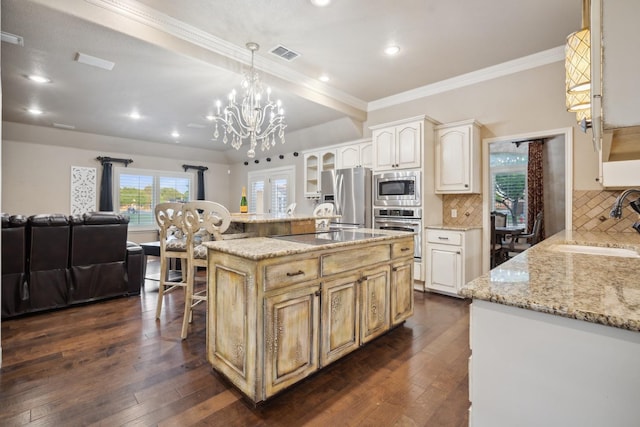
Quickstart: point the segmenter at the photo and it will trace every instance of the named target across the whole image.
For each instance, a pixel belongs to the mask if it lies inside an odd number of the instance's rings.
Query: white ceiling
[[[256,66],[284,104],[288,121],[286,152],[307,148],[299,130],[316,126],[339,129],[345,121],[357,126],[344,126],[346,139],[366,118],[367,110],[394,95],[563,46],[567,35],[581,27],[582,0],[445,0],[334,0],[327,8],[316,8],[306,0],[183,0],[1,0],[2,31],[24,37],[24,47],[2,43],[2,114],[5,121],[52,127],[53,123],[74,126],[76,131],[172,144],[177,140],[169,135],[174,130],[180,131],[179,144],[224,152],[228,162],[244,159],[246,148],[237,153],[220,142],[211,141],[213,125],[204,117],[213,111],[216,99],[225,99],[228,92],[239,85],[240,73],[251,59],[244,43],[252,40],[262,46],[256,57]],[[73,61],[78,51],[116,63],[110,72]],[[268,53],[278,43],[302,55],[290,63]],[[24,77],[38,72],[51,78],[53,82],[39,86]],[[401,52],[391,59],[381,52],[388,43],[400,45]],[[45,113],[34,118],[25,111],[31,107],[40,107]],[[135,122],[126,116],[135,108],[143,117]],[[329,83],[320,83],[316,78],[324,72],[332,78]]]

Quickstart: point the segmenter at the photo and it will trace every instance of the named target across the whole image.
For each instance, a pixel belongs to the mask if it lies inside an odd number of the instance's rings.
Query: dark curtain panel
[[[111,212],[113,211],[112,182],[113,181],[112,166],[112,162],[103,161],[102,164],[103,168],[100,189],[99,211]]]
[[[197,200],[205,200],[204,176],[204,171],[203,169],[199,169],[197,173]]]
[[[528,143],[528,178],[527,176],[528,196],[527,230],[531,231],[536,217],[539,212],[544,212],[544,193],[543,170],[543,141],[533,141]],[[545,239],[544,220],[544,213],[543,220],[541,225],[540,240]]]

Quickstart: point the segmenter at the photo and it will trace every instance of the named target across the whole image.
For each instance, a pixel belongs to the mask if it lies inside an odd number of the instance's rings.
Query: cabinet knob
[[[315,291],[314,295],[318,297],[321,295],[321,291],[320,290],[316,290],[318,291]]]
[[[457,251],[456,254],[461,255],[461,252],[459,251]]]
[[[467,188],[470,186],[467,184],[464,185],[466,189]]]

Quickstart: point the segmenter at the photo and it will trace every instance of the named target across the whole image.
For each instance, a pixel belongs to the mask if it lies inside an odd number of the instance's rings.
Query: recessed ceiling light
[[[28,75],[27,78],[32,81],[39,83],[50,83],[51,81],[52,80],[48,78],[40,75]]]
[[[43,114],[43,111],[39,109],[35,108],[30,108],[27,110],[30,114],[35,115],[39,115]]]
[[[327,82],[331,79],[330,78],[328,75],[324,74],[319,77],[320,82],[321,81],[323,82]]]
[[[390,45],[385,48],[384,51],[385,54],[391,56],[396,55],[400,50],[399,46],[394,45]]]
[[[311,4],[317,7],[324,7],[328,6],[331,2],[331,0],[310,0]]]
[[[129,114],[129,117],[132,119],[137,120],[141,118],[140,114],[138,112],[134,111]]]
[[[173,131],[171,134],[172,137],[175,138],[176,138],[180,137],[180,135],[177,131]]]

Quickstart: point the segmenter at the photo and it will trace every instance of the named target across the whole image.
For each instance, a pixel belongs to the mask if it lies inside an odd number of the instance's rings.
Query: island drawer
[[[452,245],[461,245],[463,238],[463,233],[458,231],[442,230],[427,230],[427,242],[432,243]]]
[[[318,258],[308,258],[306,259],[294,260],[265,266],[264,276],[264,290],[267,291],[306,281],[317,279],[319,275],[319,262]]]
[[[371,265],[390,260],[390,244],[365,247],[357,247],[357,249],[341,251],[327,254],[322,256],[322,276],[324,277],[329,275],[360,268],[364,266]]]
[[[414,254],[414,243],[413,238],[405,241],[394,243],[391,246],[391,258],[397,258],[406,256]]]

